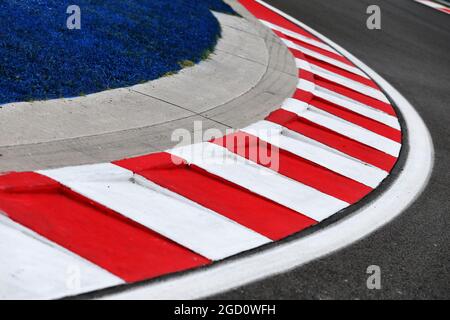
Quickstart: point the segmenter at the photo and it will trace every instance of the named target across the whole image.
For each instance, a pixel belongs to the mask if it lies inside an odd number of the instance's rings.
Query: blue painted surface
[[[232,9],[220,0],[81,0],[74,1],[58,0],[1,0],[0,8],[0,103],[70,97],[131,85],[158,78],[166,73],[181,69],[179,62],[185,60],[199,61],[206,50],[213,47],[220,33],[220,26],[209,9],[230,13]],[[69,16],[66,12],[68,5],[77,4],[81,10],[81,30],[69,30],[65,25]]]

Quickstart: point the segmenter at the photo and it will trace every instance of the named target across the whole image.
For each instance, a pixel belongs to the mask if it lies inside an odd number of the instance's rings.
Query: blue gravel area
[[[204,58],[206,53],[213,48],[220,34],[220,25],[209,9],[233,14],[232,9],[220,0],[63,0],[0,0],[0,104],[11,102],[70,97],[131,85],[158,78],[170,72],[178,71],[186,60],[197,62]],[[65,24],[70,15],[66,12],[69,5],[77,4],[81,10],[81,30],[69,30]]]

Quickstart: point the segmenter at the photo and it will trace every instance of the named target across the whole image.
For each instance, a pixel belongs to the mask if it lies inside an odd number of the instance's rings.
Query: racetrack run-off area
[[[296,93],[265,119],[228,136],[203,143],[109,163],[0,175],[0,209],[7,215],[0,222],[2,243],[16,243],[32,255],[18,256],[7,246],[2,249],[10,259],[0,267],[6,275],[4,296],[15,295],[22,297],[60,297],[68,295],[64,280],[64,266],[72,264],[79,267],[84,275],[84,285],[71,295],[93,291],[125,283],[131,283],[210,264],[249,250],[280,240],[323,221],[367,196],[387,177],[396,163],[402,147],[402,133],[395,109],[378,85],[364,72],[342,54],[308,31],[254,0],[241,0],[242,4],[256,17],[276,34],[292,53],[298,69],[298,84]],[[276,167],[251,154],[270,154],[275,149],[280,156]],[[17,267],[34,263],[33,268],[19,275],[14,271]],[[222,159],[230,160],[228,164],[219,163]],[[32,277],[38,271],[41,277]]]

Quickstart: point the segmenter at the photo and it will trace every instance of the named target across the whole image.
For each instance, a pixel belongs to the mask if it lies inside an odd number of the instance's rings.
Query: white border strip
[[[347,217],[326,228],[305,237],[279,245],[273,248],[261,251],[233,261],[225,261],[207,268],[169,279],[104,297],[104,299],[192,299],[206,297],[266,278],[295,268],[343,248],[369,235],[397,217],[414,202],[426,186],[432,171],[434,159],[434,150],[430,134],[425,124],[411,104],[394,88],[384,79],[362,62],[338,45],[295,19],[259,0],[255,0],[305,29],[330,45],[341,53],[362,69],[388,93],[403,114],[407,127],[414,129],[409,132],[409,152],[404,168],[396,179],[382,195]]]

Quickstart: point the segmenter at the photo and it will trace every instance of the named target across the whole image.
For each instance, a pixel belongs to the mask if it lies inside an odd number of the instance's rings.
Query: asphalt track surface
[[[435,165],[429,184],[418,200],[397,219],[363,240],[331,255],[315,261],[284,274],[279,275],[212,297],[220,299],[450,299],[450,183],[450,166],[448,160],[450,156],[450,118],[448,110],[450,98],[450,16],[410,0],[314,0],[271,0],[267,2],[320,32],[349,51],[386,79],[412,103],[425,121],[431,133],[435,149]],[[379,5],[382,12],[382,30],[368,30],[366,26],[366,8],[373,4]],[[380,265],[382,290],[368,290],[366,284],[367,276],[366,271],[369,265]]]

